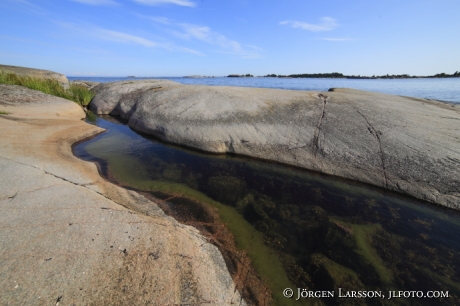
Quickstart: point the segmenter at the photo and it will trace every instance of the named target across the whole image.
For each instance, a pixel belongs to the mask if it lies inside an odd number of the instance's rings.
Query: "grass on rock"
[[[27,76],[19,76],[13,73],[7,73],[0,70],[0,84],[17,85],[40,91],[44,93],[56,96],[73,101],[82,106],[87,106],[91,100],[93,98],[94,94],[88,90],[85,86],[77,84],[70,84],[69,89],[64,89],[60,82],[56,80],[38,78]]]

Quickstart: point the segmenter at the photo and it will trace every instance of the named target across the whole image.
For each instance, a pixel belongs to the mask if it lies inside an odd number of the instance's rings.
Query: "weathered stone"
[[[101,83],[99,82],[88,81],[80,80],[73,80],[75,81],[71,81],[71,85],[72,84],[83,86],[90,90],[99,84]]]
[[[165,81],[154,81],[149,85],[143,81],[102,84],[95,87],[96,96],[90,106],[96,113],[118,115],[129,120],[128,125],[135,130],[156,136],[162,140],[201,150],[217,153],[230,152],[288,164],[374,185],[413,196],[417,198],[456,209],[460,209],[460,111],[458,106],[434,101],[347,89],[334,89],[329,92],[314,92],[251,88],[186,85]]]
[[[0,148],[0,305],[221,305],[240,304],[240,296],[229,273],[221,253],[192,227],[183,225],[163,213],[156,204],[138,193],[115,186],[99,176],[96,165],[79,159],[72,154],[71,145],[75,142],[104,131],[81,120],[85,115],[81,107],[73,102],[17,86],[0,85],[0,111],[7,111],[9,115],[0,115],[0,129],[2,133],[2,144]]]
[[[175,82],[164,80],[142,80],[138,81],[128,81],[109,83],[102,83],[96,86],[91,91],[96,94],[92,101],[92,111],[98,114],[107,114],[118,115],[124,118],[129,118],[130,111],[132,110],[137,98],[144,92],[149,92],[160,91],[170,87],[179,85],[181,85]],[[113,84],[117,84],[114,87]]]
[[[20,76],[27,76],[31,77],[47,79],[56,80],[60,82],[64,87],[64,88],[68,88],[69,82],[66,76],[62,74],[55,72],[47,70],[36,69],[16,66],[0,65],[0,70],[9,73],[13,73]]]

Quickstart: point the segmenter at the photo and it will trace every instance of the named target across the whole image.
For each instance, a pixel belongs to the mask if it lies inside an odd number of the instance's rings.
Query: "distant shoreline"
[[[378,76],[374,75],[370,76],[352,75],[344,75],[344,74],[335,72],[331,73],[296,74],[284,75],[269,74],[262,76],[255,76],[251,74],[232,74],[225,76],[209,76],[199,75],[177,76],[172,78],[190,78],[194,79],[209,78],[252,78],[254,77],[259,78],[263,77],[268,78],[323,78],[346,79],[401,79],[434,78],[460,78],[460,72],[456,71],[455,73],[451,74],[441,73],[433,75],[427,76],[413,76],[406,74],[394,75],[384,75]],[[126,77],[120,76],[73,76],[67,76],[75,79],[100,78],[137,78],[141,79],[150,78],[160,78],[165,76],[154,76],[142,77],[130,76]]]
[[[341,73],[336,72],[330,73],[299,74],[283,75],[270,74],[263,76],[266,77],[291,78],[334,78],[357,79],[401,79],[424,78],[460,78],[460,72],[456,71],[455,73],[451,74],[441,73],[430,76],[411,76],[407,74],[394,75],[388,75],[390,74],[378,76],[374,75],[373,76],[349,75],[344,75]]]
[[[430,79],[434,78],[438,79],[445,78],[460,78],[460,75],[456,76],[449,75],[444,77],[440,76],[409,76],[405,77],[397,75],[381,76],[355,76],[353,75],[349,76],[345,75],[340,77],[334,76],[306,76],[284,75],[280,75],[250,76],[252,77],[242,76],[238,77],[232,76],[140,76],[136,77],[116,76],[72,76],[70,75],[66,78],[71,78],[71,81],[85,81],[96,78],[102,78],[125,79],[131,78],[142,79],[174,78],[199,79],[226,78],[287,78],[285,79],[294,78],[309,78],[316,79],[314,78],[335,79],[400,79]]]

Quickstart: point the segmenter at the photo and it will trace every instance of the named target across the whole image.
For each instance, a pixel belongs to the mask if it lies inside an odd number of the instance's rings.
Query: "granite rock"
[[[0,110],[9,113],[0,115],[0,129],[2,133],[2,144],[0,148],[0,254],[0,305],[214,305],[247,304],[240,297],[220,251],[193,227],[184,225],[165,215],[156,203],[135,192],[121,188],[100,177],[95,164],[78,159],[72,154],[71,145],[77,141],[100,133],[104,130],[84,122],[85,113],[76,103],[18,86],[0,85]]]
[[[458,106],[436,101],[348,89],[332,89],[327,92],[315,92],[252,88],[188,85],[161,80],[148,82],[138,81],[102,84],[95,87],[96,96],[89,107],[98,114],[118,115],[127,120],[132,129],[155,136],[161,140],[200,150],[216,153],[234,153],[287,164],[373,185],[415,197],[419,199],[456,209],[460,209],[460,110]]]

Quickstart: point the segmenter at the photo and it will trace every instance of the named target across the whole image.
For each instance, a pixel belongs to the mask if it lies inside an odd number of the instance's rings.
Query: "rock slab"
[[[187,85],[161,80],[141,80],[100,84],[94,88],[95,96],[90,106],[95,113],[117,115],[127,120],[132,129],[155,136],[162,140],[192,148],[215,153],[234,153],[287,164],[369,184],[415,197],[419,199],[460,210],[460,110],[458,106],[430,100],[368,92],[350,89],[332,89],[327,92],[314,92],[253,88]]]
[[[0,109],[9,115],[0,115],[0,129],[3,135],[0,150],[0,305],[216,305],[245,304],[236,290],[221,253],[192,227],[183,225],[164,214],[156,204],[135,192],[126,190],[109,183],[100,177],[96,166],[72,156],[71,146],[74,142],[104,131],[83,121],[85,115],[81,107],[73,102],[18,86],[0,85]]]

